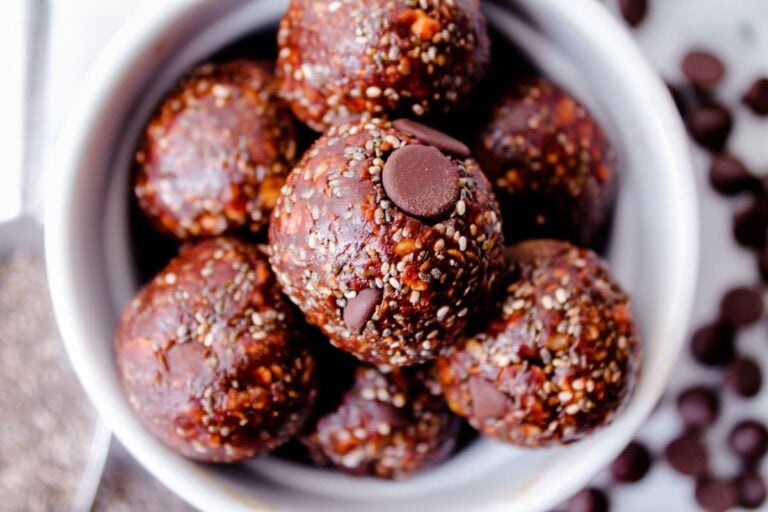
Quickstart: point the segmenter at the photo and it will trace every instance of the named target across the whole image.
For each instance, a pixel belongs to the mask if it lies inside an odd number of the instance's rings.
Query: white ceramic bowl
[[[162,0],[142,9],[114,38],[90,73],[65,127],[49,174],[50,190],[46,220],[46,250],[55,313],[72,363],[84,387],[109,426],[134,457],[167,486],[197,508],[212,512],[250,510],[513,510],[518,512],[546,510],[576,491],[623,448],[660,398],[682,346],[694,290],[698,246],[694,191],[684,131],[668,93],[619,23],[595,0],[520,0],[514,4],[524,16],[511,15],[497,6],[488,6],[489,17],[502,31],[513,35],[545,71],[572,89],[603,121],[618,151],[624,172],[610,255],[616,275],[632,295],[646,354],[640,383],[627,406],[611,426],[572,447],[537,451],[518,450],[489,440],[478,441],[442,465],[401,482],[382,482],[267,458],[233,467],[209,466],[190,462],[165,447],[140,425],[122,394],[113,362],[112,337],[118,314],[137,287],[128,234],[128,165],[141,124],[162,95],[187,68],[233,40],[258,27],[274,24],[286,5],[275,0]]]

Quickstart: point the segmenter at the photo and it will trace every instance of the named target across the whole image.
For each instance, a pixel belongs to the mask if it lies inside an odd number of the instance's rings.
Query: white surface
[[[568,449],[534,452],[514,450],[489,441],[478,443],[444,465],[405,482],[390,483],[356,479],[320,470],[297,469],[286,463],[264,461],[245,467],[224,469],[193,464],[165,448],[139,425],[119,389],[111,354],[111,338],[118,309],[132,293],[130,262],[127,258],[125,193],[129,152],[138,125],[166,87],[193,62],[222,43],[221,37],[235,37],[250,23],[279,13],[281,2],[176,0],[153,4],[119,32],[86,81],[81,95],[73,104],[55,157],[56,173],[51,172],[46,248],[54,305],[71,360],[88,393],[118,437],[141,463],[179,494],[204,510],[245,510],[280,503],[283,509],[359,510],[361,503],[337,502],[322,494],[379,496],[378,503],[366,503],[365,509],[480,509],[542,510],[579,488],[627,442],[660,395],[682,343],[695,272],[696,222],[683,133],[669,97],[618,24],[589,0],[529,0],[521,2],[584,77],[612,127],[613,140],[627,168],[612,251],[617,273],[633,295],[646,347],[645,373],[628,407],[611,427]],[[266,472],[279,479],[279,472],[290,471],[319,492],[314,496],[270,483],[255,474]],[[223,11],[243,5],[243,11],[222,22]]]

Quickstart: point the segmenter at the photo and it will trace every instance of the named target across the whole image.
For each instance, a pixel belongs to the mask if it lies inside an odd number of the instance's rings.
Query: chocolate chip
[[[735,327],[750,325],[760,319],[763,314],[764,308],[763,298],[755,289],[746,287],[738,287],[732,289],[725,294],[721,302],[720,309],[721,318],[726,322]]]
[[[736,240],[740,245],[751,248],[763,247],[766,243],[768,228],[768,206],[765,201],[758,200],[753,202],[750,206],[735,215],[733,221],[734,236]]]
[[[758,254],[758,267],[759,271],[764,283],[768,283],[768,245],[764,245],[760,250]]]
[[[559,510],[562,512],[608,512],[610,508],[610,502],[606,493],[600,489],[594,488],[588,488],[581,491],[566,502]]]
[[[724,365],[730,362],[734,356],[734,331],[730,326],[723,323],[716,323],[716,324],[705,326],[697,330],[692,337],[691,346],[691,350],[694,358],[700,363],[709,366],[713,366]]]
[[[671,83],[666,84],[674,102],[680,115],[684,117],[688,109],[688,100],[686,96],[681,88]]]
[[[724,512],[737,504],[738,500],[737,490],[735,486],[732,482],[725,480],[713,478],[703,478],[697,482],[695,493],[695,497],[697,502],[701,508],[708,512]]]
[[[648,0],[620,0],[619,3],[620,10],[622,15],[628,24],[633,27],[639,26],[646,18],[648,11]]]
[[[733,120],[732,115],[726,107],[716,103],[710,103],[692,107],[689,111],[686,117],[686,122],[689,131],[694,140],[702,146],[714,152],[720,152],[723,148],[731,132],[733,125]]]
[[[700,386],[685,389],[678,397],[677,402],[678,411],[681,417],[687,426],[695,428],[704,428],[714,423],[718,417],[720,406],[718,396],[713,390]]]
[[[683,59],[681,66],[682,71],[688,80],[693,84],[700,87],[709,87],[717,84],[723,77],[725,73],[725,68],[721,60],[716,56],[709,52],[700,50],[695,50],[688,53]]]
[[[748,191],[757,189],[759,186],[759,181],[747,168],[742,161],[732,156],[726,155],[717,155],[713,157],[710,167],[709,179],[713,188],[722,194],[729,196]]]
[[[735,392],[739,395],[746,398],[751,398],[758,394],[762,385],[762,372],[759,365],[752,359],[744,357],[740,357],[732,362],[727,368],[725,380],[727,385]]]
[[[460,192],[459,169],[453,162],[435,147],[420,145],[409,145],[395,150],[386,161],[383,170],[383,185],[387,194],[394,204],[406,213],[419,218],[433,218],[447,213],[458,201]]]
[[[613,462],[610,467],[611,474],[616,481],[630,483],[637,482],[644,478],[651,466],[652,462],[652,457],[648,449],[642,444],[638,442],[631,442],[620,454]]]
[[[756,80],[752,85],[743,98],[743,103],[749,107],[756,115],[764,116],[768,115],[768,78],[763,77]]]
[[[702,476],[708,472],[708,456],[705,445],[696,435],[688,433],[681,436],[675,439],[668,444],[665,450],[665,457],[672,468],[682,474],[692,476]]]
[[[343,311],[343,318],[344,322],[350,330],[359,333],[363,328],[379,303],[381,299],[381,291],[377,289],[365,289],[358,292],[354,298],[348,299]]]
[[[407,119],[399,119],[393,122],[394,127],[400,130],[410,134],[417,138],[422,142],[426,144],[434,147],[448,154],[467,159],[470,155],[470,149],[462,142],[440,131],[420,123]]]
[[[738,495],[738,504],[747,509],[757,509],[763,506],[766,501],[766,486],[762,476],[752,473],[743,475],[736,479],[735,484]]]
[[[732,450],[737,456],[746,461],[751,462],[758,461],[763,458],[768,451],[768,431],[764,425],[754,420],[745,420],[734,426],[729,435],[729,443]]]
[[[482,377],[474,376],[469,379],[469,388],[472,400],[474,415],[480,418],[500,418],[505,414],[509,402],[508,398],[491,383]]]

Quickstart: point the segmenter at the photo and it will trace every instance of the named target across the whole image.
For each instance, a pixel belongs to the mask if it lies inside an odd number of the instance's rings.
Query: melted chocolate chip
[[[733,326],[745,326],[753,323],[760,319],[763,314],[764,308],[763,298],[757,290],[747,287],[738,287],[732,289],[726,293],[721,302],[721,316],[723,320]]]
[[[460,192],[459,173],[458,166],[435,147],[418,145],[409,145],[395,150],[388,158],[383,169],[383,187],[393,203],[406,213],[416,217],[428,219],[440,216],[448,212],[458,201]]]
[[[670,442],[665,449],[665,456],[671,467],[681,474],[692,476],[702,476],[708,472],[708,456],[706,447],[700,439],[696,435],[690,434],[685,434]]]
[[[358,292],[354,298],[348,300],[343,312],[343,319],[345,323],[352,331],[361,332],[368,320],[381,300],[381,291],[377,289],[365,289]]]
[[[714,423],[718,416],[720,407],[718,395],[712,390],[708,388],[699,386],[690,388],[684,391],[678,396],[677,405],[679,413],[684,422],[690,427],[697,428],[704,428]]]
[[[706,51],[697,50],[689,52],[684,58],[681,67],[684,74],[689,81],[696,86],[705,87],[709,87],[717,84],[723,77],[725,73],[725,67],[720,59],[711,53]]]
[[[691,350],[694,358],[700,363],[709,366],[715,366],[724,365],[730,362],[734,356],[734,333],[733,328],[728,325],[721,323],[705,326],[697,330],[692,337],[691,346]]]
[[[726,384],[735,392],[739,395],[746,398],[751,398],[758,394],[762,385],[762,372],[760,367],[753,359],[742,357],[733,361],[728,367],[726,373]]]
[[[695,493],[695,497],[697,502],[701,508],[708,512],[724,512],[737,504],[738,499],[737,490],[735,486],[732,482],[725,480],[713,478],[703,478],[697,482]]]
[[[757,115],[764,116],[768,116],[768,78],[758,78],[753,84],[744,96],[742,101]]]
[[[509,402],[508,398],[491,383],[481,377],[472,377],[469,381],[469,388],[472,400],[473,414],[479,418],[501,418],[505,413]]]
[[[470,155],[470,149],[462,142],[440,131],[420,123],[407,119],[399,119],[393,122],[394,127],[400,130],[410,134],[417,138],[422,142],[426,144],[434,147],[446,153],[462,158],[468,158]]]
[[[763,424],[753,420],[745,420],[734,426],[729,435],[729,443],[733,452],[742,459],[746,461],[753,462],[758,461],[763,458],[768,451],[768,431]]]
[[[636,482],[642,479],[648,472],[652,463],[652,457],[646,446],[638,442],[631,442],[614,461],[610,467],[611,474],[616,481],[629,483]]]

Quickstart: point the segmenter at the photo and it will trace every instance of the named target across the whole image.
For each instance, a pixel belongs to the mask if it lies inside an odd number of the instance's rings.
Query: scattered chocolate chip
[[[684,118],[688,109],[688,100],[686,96],[681,88],[671,83],[666,84],[676,106],[678,111]]]
[[[768,115],[768,78],[763,77],[756,80],[752,85],[743,98],[743,103],[749,107],[755,114],[762,116]]]
[[[764,283],[768,283],[768,245],[764,245],[760,250],[758,254],[758,267],[759,271]]]
[[[735,327],[750,325],[760,319],[763,314],[764,308],[763,298],[757,290],[747,287],[738,287],[732,289],[726,293],[721,302],[720,309],[722,320]]]
[[[753,462],[758,461],[763,458],[768,451],[768,431],[764,425],[754,420],[745,420],[734,426],[729,435],[729,443],[733,452],[742,459],[749,462]]]
[[[739,193],[757,189],[761,183],[746,167],[741,160],[729,155],[715,155],[712,160],[710,167],[709,178],[712,187],[723,195],[731,196]]]
[[[435,147],[419,145],[409,145],[395,150],[386,161],[383,170],[383,186],[390,199],[405,213],[421,218],[433,218],[447,213],[458,201],[460,192],[459,173],[458,166]]]
[[[702,146],[714,152],[720,152],[724,147],[733,126],[733,120],[732,115],[726,107],[716,103],[707,103],[709,104],[698,105],[691,108],[686,117],[686,122],[689,131],[694,140]]]
[[[698,477],[708,473],[708,456],[705,445],[696,435],[690,434],[685,434],[670,442],[665,449],[665,456],[671,467],[681,474]]]
[[[652,463],[652,457],[645,445],[635,441],[630,443],[613,462],[610,467],[611,473],[614,479],[620,482],[630,483],[640,481],[648,472]]]
[[[472,406],[475,415],[479,418],[498,418],[503,416],[507,409],[509,399],[492,384],[483,378],[475,376],[469,379],[469,388],[473,404]]]
[[[716,56],[710,52],[699,50],[695,50],[688,53],[683,59],[681,66],[682,71],[688,80],[693,84],[700,87],[708,87],[716,85],[723,77],[725,73],[725,68],[721,60]]]
[[[462,142],[440,131],[420,123],[407,119],[399,119],[393,122],[394,127],[400,130],[410,134],[417,138],[422,142],[426,144],[434,147],[448,154],[467,159],[470,155],[470,149]]]
[[[751,205],[734,216],[733,223],[734,236],[736,240],[740,245],[751,248],[758,248],[764,246],[766,243],[768,228],[768,206],[765,201],[755,200]]]
[[[381,299],[381,291],[377,289],[365,289],[358,292],[354,298],[348,299],[343,311],[343,319],[348,328],[356,332],[360,332],[363,328],[379,303]]]
[[[718,396],[714,390],[701,386],[687,388],[678,396],[677,403],[678,410],[681,417],[687,426],[695,428],[704,428],[714,423],[718,417],[720,406]]]
[[[566,502],[559,510],[562,512],[608,512],[610,509],[610,502],[606,493],[599,489],[592,487],[581,491]]]
[[[620,0],[619,3],[620,10],[622,15],[628,24],[633,27],[639,26],[645,19],[648,13],[648,0]]]
[[[737,489],[738,497],[738,504],[747,509],[757,509],[763,506],[766,501],[766,486],[763,479],[759,474],[746,474],[741,476],[735,480],[735,485]]]
[[[695,495],[696,500],[700,507],[708,512],[724,512],[737,504],[738,500],[737,490],[735,486],[732,482],[725,480],[713,478],[703,478],[698,481],[696,486]]]
[[[734,356],[734,331],[729,325],[722,323],[717,323],[702,327],[695,332],[692,338],[691,345],[691,350],[694,358],[700,363],[709,366],[713,366],[724,365],[730,362]]]
[[[753,397],[758,394],[762,385],[762,372],[760,367],[752,358],[740,357],[731,362],[726,371],[726,375],[725,380],[727,385],[740,396],[748,398]]]

